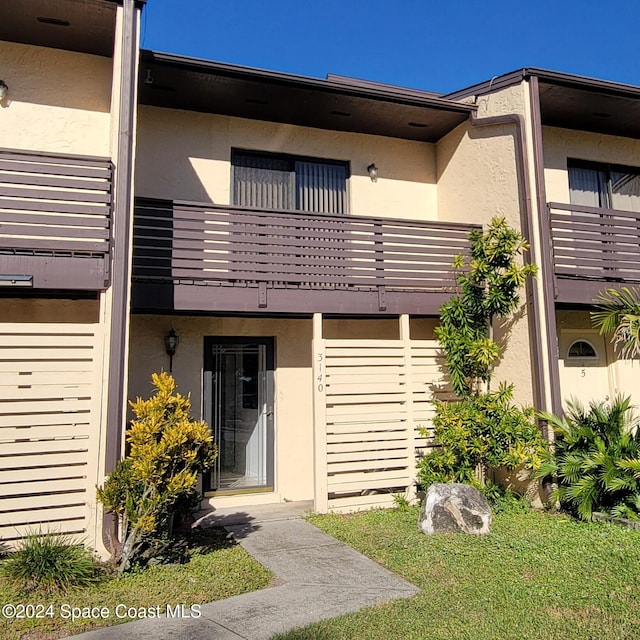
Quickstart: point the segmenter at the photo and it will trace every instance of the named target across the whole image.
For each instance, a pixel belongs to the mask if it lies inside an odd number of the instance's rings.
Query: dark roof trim
[[[495,76],[487,81],[475,84],[444,96],[444,98],[451,100],[458,100],[473,96],[481,95],[502,89],[511,86],[515,85],[520,83],[524,77],[524,69],[520,69],[500,76]]]
[[[622,97],[635,98],[640,98],[640,87],[635,85],[605,80],[535,68],[526,68],[522,70],[524,77],[536,76],[540,81],[553,84],[613,95]]]
[[[532,67],[520,69],[491,79],[443,96],[447,100],[457,100],[472,96],[478,96],[518,84],[523,80],[532,77],[537,77],[540,81],[552,84],[623,97],[640,98],[640,87],[633,85],[542,69]]]
[[[338,94],[442,110],[464,114],[468,114],[475,111],[476,105],[462,104],[453,100],[398,87],[356,81],[352,84],[348,84],[342,80],[332,79],[321,79],[212,61],[147,50],[141,50],[141,60],[182,67],[191,71],[218,75],[247,80],[263,81],[284,86],[312,89]]]
[[[147,0],[135,0],[135,4],[136,8],[141,8],[145,6],[147,2]],[[123,4],[123,0],[105,0],[103,1],[110,2],[116,4],[122,5]]]
[[[325,77],[327,81],[353,86],[376,88],[400,91],[407,95],[414,95],[418,97],[425,97],[442,98],[444,94],[440,93],[409,88],[388,83],[384,83],[330,73]]]

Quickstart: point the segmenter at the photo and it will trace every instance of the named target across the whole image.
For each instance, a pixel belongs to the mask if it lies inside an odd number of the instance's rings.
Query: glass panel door
[[[205,338],[205,400],[209,415],[205,417],[213,431],[219,454],[209,479],[209,490],[239,492],[258,489],[265,490],[272,489],[273,445],[273,344],[271,339],[235,338]]]

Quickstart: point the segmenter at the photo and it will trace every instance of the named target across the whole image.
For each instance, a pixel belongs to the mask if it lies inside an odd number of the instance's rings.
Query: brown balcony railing
[[[469,253],[468,233],[474,226],[463,224],[333,215],[288,211],[271,211],[206,204],[137,199],[134,232],[134,306],[141,308],[163,308],[228,311],[323,312],[359,313],[434,312],[455,288],[455,275],[451,266],[455,255]]]
[[[581,302],[587,304],[605,288],[622,284],[640,283],[640,213],[584,206],[550,203],[549,206],[557,300],[561,302]]]
[[[0,149],[0,286],[30,286],[35,288],[76,289],[104,289],[109,281],[110,226],[112,203],[112,164],[106,159]]]

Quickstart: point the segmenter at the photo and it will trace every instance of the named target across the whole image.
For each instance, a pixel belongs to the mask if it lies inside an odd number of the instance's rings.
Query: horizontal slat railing
[[[634,212],[564,204],[549,203],[555,273],[557,277],[606,280],[640,282],[640,213]]]
[[[0,149],[0,271],[4,273],[16,264],[26,273],[31,268],[36,274],[43,263],[39,258],[48,257],[46,268],[55,271],[56,257],[63,266],[60,275],[69,276],[70,267],[69,258],[86,258],[99,261],[89,267],[99,288],[105,287],[108,279],[112,201],[112,165],[109,159]],[[45,286],[65,288],[65,282],[56,282],[49,277]],[[20,256],[20,260],[11,260],[6,256]],[[24,256],[34,257],[31,263]],[[78,270],[85,268],[78,262]]]
[[[453,289],[456,283],[451,264],[456,254],[467,254],[469,249],[468,235],[472,225],[352,216],[342,216],[286,211],[264,211],[246,208],[178,202],[172,203],[139,199],[136,206],[134,242],[134,278],[138,280],[201,284],[215,283],[240,287],[255,286],[352,290],[385,288],[389,290],[425,292]]]

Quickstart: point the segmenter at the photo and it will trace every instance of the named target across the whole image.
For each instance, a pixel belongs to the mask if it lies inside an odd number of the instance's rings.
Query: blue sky
[[[319,0],[149,0],[143,14],[143,48],[322,78],[327,72],[446,93],[524,66],[531,66],[640,85],[640,38],[638,31],[640,0],[622,0],[605,3],[594,0],[490,0],[486,2],[463,0]]]

